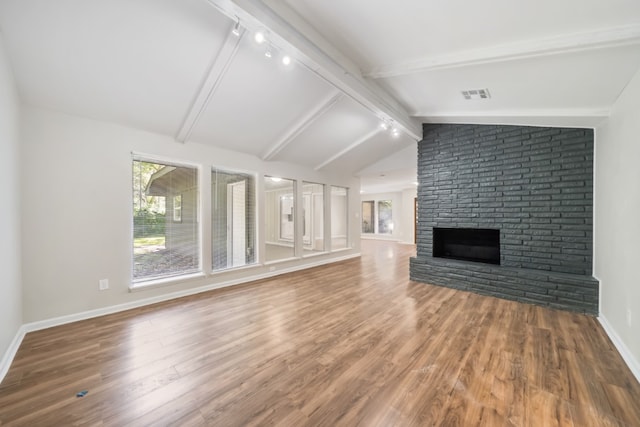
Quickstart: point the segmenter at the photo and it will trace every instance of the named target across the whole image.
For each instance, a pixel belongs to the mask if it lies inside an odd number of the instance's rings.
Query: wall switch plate
[[[109,283],[108,279],[101,279],[99,282],[99,290],[105,290],[109,289]]]

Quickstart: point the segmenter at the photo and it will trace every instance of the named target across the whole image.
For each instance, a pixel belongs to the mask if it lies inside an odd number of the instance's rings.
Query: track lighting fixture
[[[240,36],[240,21],[238,17],[237,20],[232,31],[232,35],[233,34],[236,36]]]
[[[293,59],[288,55],[283,53],[283,51],[277,46],[273,44],[271,39],[269,36],[269,31],[266,29],[262,29],[254,32],[254,40],[257,44],[265,46],[264,54],[266,58],[272,59],[276,54],[284,66],[287,67],[293,63]],[[239,17],[235,27],[239,27]]]
[[[396,127],[393,119],[383,118],[382,118],[379,127],[384,131],[389,131],[390,133],[393,138],[398,138],[400,135],[400,128]]]

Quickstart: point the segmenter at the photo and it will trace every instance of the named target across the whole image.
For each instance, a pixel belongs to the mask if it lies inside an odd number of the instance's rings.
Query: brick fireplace
[[[530,303],[592,314],[598,311],[598,282],[592,276],[593,130],[586,129],[484,125],[424,124],[423,139],[418,145],[418,203],[417,256],[411,259],[410,275],[413,280]],[[479,237],[487,237],[489,243],[482,243]],[[445,234],[449,236],[445,248],[443,241]]]

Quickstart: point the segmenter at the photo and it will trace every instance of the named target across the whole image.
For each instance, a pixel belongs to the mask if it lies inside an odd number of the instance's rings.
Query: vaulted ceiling
[[[362,176],[363,186],[372,191],[410,187],[415,179],[415,146],[422,122],[510,123],[593,127],[602,121],[626,84],[640,67],[640,3],[636,0],[580,0],[515,2],[507,0],[488,0],[484,2],[396,0],[392,2],[348,0],[109,0],[0,0],[0,25],[24,103],[126,125],[173,136],[178,143],[200,142],[255,155],[265,160],[286,161],[321,170],[347,170]],[[461,91],[486,89],[488,98],[466,100]],[[255,41],[255,32],[263,32],[267,41],[259,44]],[[282,64],[284,54],[292,59],[291,65]],[[386,131],[379,126],[382,120],[390,126]],[[394,137],[389,130],[396,127],[400,134]],[[238,22],[238,36],[232,31]]]

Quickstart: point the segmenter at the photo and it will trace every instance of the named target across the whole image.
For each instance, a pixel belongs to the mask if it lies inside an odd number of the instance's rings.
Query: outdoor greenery
[[[162,236],[164,239],[165,231],[165,213],[155,212],[151,212],[146,209],[134,212],[134,238],[154,236]]]
[[[134,213],[133,217],[134,223],[134,238],[157,236],[165,236],[165,197],[150,196],[145,193],[150,179],[152,175],[165,166],[160,164],[141,161],[134,161],[133,164]]]

